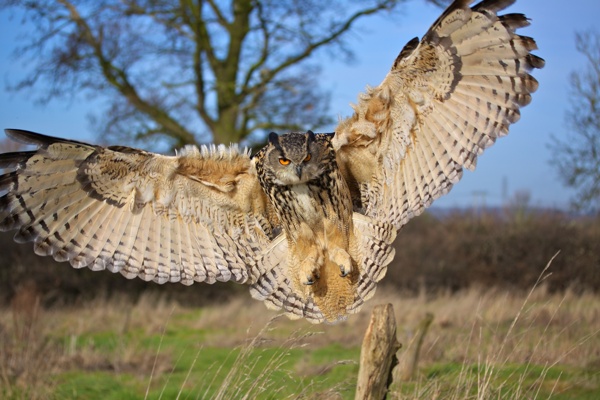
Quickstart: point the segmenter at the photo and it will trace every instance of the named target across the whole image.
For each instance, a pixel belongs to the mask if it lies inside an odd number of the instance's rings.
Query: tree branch
[[[195,137],[168,115],[166,111],[150,104],[143,100],[129,81],[127,75],[124,70],[117,68],[108,58],[103,55],[101,38],[97,39],[92,32],[91,28],[82,17],[74,5],[66,0],[58,0],[69,12],[71,18],[83,34],[83,38],[93,50],[97,61],[105,78],[113,86],[141,111],[154,120],[179,141],[187,143],[195,143]]]
[[[328,36],[306,46],[303,51],[289,57],[277,66],[266,71],[261,77],[261,81],[255,85],[247,87],[239,95],[244,96],[256,91],[261,91],[274,77],[287,68],[298,63],[307,58],[316,50],[338,39],[343,34],[348,31],[359,18],[373,14],[384,9],[389,9],[394,0],[388,0],[374,7],[362,10],[355,13],[344,23],[336,30]]]
[[[230,25],[229,21],[225,18],[223,14],[217,5],[214,1],[215,0],[208,0],[208,2],[211,8],[217,17],[217,20],[221,26],[226,27]]]
[[[342,36],[362,17],[399,4],[405,0],[365,0],[347,11],[338,9],[343,0],[324,3],[314,0],[297,1],[229,0],[180,0],[174,3],[149,0],[107,0],[81,3],[73,0],[41,0],[34,2],[11,1],[7,7],[20,8],[33,25],[27,46],[20,47],[18,57],[26,58],[33,70],[15,88],[32,87],[41,80],[47,81],[44,95],[48,100],[70,94],[77,98],[83,93],[108,100],[108,112],[102,110],[103,130],[112,134],[119,128],[127,132],[140,132],[144,137],[162,132],[178,143],[193,142],[197,135],[210,132],[217,143],[235,142],[256,131],[272,127],[283,129],[325,123],[328,97],[318,86],[314,65],[305,62],[319,49],[335,43],[343,51]]]
[[[257,13],[257,17],[259,21],[259,28],[262,33],[262,40],[263,44],[261,47],[260,56],[257,61],[252,64],[246,73],[242,83],[240,92],[244,93],[248,91],[248,87],[250,83],[252,78],[256,72],[260,67],[264,65],[268,58],[270,45],[270,33],[268,29],[268,25],[264,15],[262,4],[258,1],[256,5]]]

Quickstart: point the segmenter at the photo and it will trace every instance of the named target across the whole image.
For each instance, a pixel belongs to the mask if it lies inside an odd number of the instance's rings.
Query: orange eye
[[[286,158],[282,157],[281,158],[280,156],[279,161],[280,164],[285,166],[290,164],[290,160]]]
[[[311,160],[311,156],[309,153],[304,160],[304,162],[307,162]]]

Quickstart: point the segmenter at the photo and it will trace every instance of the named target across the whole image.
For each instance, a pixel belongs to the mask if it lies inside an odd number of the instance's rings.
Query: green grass
[[[56,377],[56,386],[53,398],[64,399],[97,399],[116,400],[139,399],[143,394],[145,389],[142,382],[129,374],[121,374],[103,371],[87,371],[77,372],[73,372],[63,373]]]
[[[144,335],[141,330],[120,334],[105,331],[86,335],[81,338],[82,346],[90,346],[109,357],[116,357],[122,348],[139,345],[136,351],[149,353],[160,349],[159,353],[171,359],[172,364],[169,370],[150,380],[149,376],[130,372],[108,371],[71,371],[57,375],[54,397],[64,399],[136,399],[145,396],[148,389],[148,399],[197,398],[213,399],[223,389],[222,384],[233,369],[237,379],[223,395],[227,398],[239,397],[248,393],[255,393],[251,398],[264,399],[293,398],[300,393],[308,395],[324,392],[333,387],[343,399],[354,399],[354,386],[358,370],[360,348],[355,346],[348,347],[338,343],[312,348],[301,348],[301,336],[296,336],[286,344],[273,347],[248,343],[240,348],[204,347],[201,340],[211,333],[187,328],[185,324],[195,320],[195,311],[179,315],[162,334]],[[474,383],[491,373],[487,398],[510,399],[517,398],[596,399],[600,388],[600,370],[578,368],[562,365],[548,366],[532,364],[508,364],[497,366],[444,362],[423,367],[418,379],[395,387],[398,397],[410,396],[416,392],[426,393],[433,388],[441,397],[478,398],[480,387]],[[223,330],[211,335],[227,335]]]
[[[78,340],[78,346],[102,353],[108,360],[118,358],[123,349],[134,347],[136,352],[148,354],[156,353],[170,360],[169,367],[157,376],[136,373],[123,366],[126,371],[120,371],[118,366],[97,366],[115,370],[109,371],[68,371],[55,376],[54,397],[62,399],[137,399],[145,396],[148,390],[148,399],[197,398],[212,399],[224,390],[223,398],[238,398],[244,394],[253,393],[250,398],[265,399],[287,398],[303,392],[308,394],[326,391],[330,388],[338,388],[346,392],[345,398],[353,398],[353,384],[358,368],[356,362],[360,351],[358,347],[348,348],[335,344],[318,348],[312,351],[302,347],[303,334],[297,333],[275,347],[259,343],[256,337],[236,348],[204,346],[202,340],[208,333],[186,327],[186,323],[195,321],[195,312],[190,310],[171,320],[165,332],[146,335],[138,329],[123,334],[107,331],[100,331],[81,335]],[[231,385],[222,387],[230,371],[234,371]],[[211,335],[227,335],[224,331],[218,330]],[[355,361],[350,363],[340,361],[340,357]]]
[[[201,348],[195,353],[188,348],[181,353],[170,371],[149,382],[148,378],[129,373],[84,371],[63,373],[56,377],[55,397],[63,399],[99,398],[110,399],[142,398],[150,384],[148,399],[172,399],[181,394],[181,398],[214,398],[222,388],[221,384],[240,359],[240,349],[233,350],[222,348]],[[257,393],[250,398],[265,399],[285,398],[301,392],[308,386],[310,392],[324,391],[331,387],[344,386],[349,390],[347,399],[352,397],[351,385],[344,385],[345,380],[351,382],[357,371],[355,366],[339,365],[332,368],[314,368],[315,374],[299,375],[295,373],[294,366],[302,362],[305,352],[299,349],[291,350],[266,348],[252,350],[243,359],[244,364],[237,369],[241,379],[227,389],[227,393],[234,397],[225,396],[224,398],[234,398],[236,394]],[[184,347],[190,343],[182,342],[175,346],[165,346],[164,351],[168,354],[178,353],[175,347]],[[282,361],[265,376],[265,370],[269,370],[275,360],[283,356]]]
[[[161,352],[176,357],[173,361],[172,369],[149,382],[149,377],[129,372],[109,371],[69,371],[56,376],[55,398],[66,399],[138,399],[144,396],[149,385],[148,399],[197,398],[213,399],[221,389],[221,384],[237,363],[243,362],[237,373],[244,378],[229,388],[227,395],[234,397],[251,392],[257,393],[250,398],[265,399],[293,398],[300,393],[310,394],[321,393],[333,387],[343,399],[354,399],[354,386],[358,368],[359,349],[333,344],[312,350],[276,348],[269,347],[252,349],[241,357],[241,352],[248,350],[211,347],[200,347],[194,338],[185,333],[181,335],[174,334],[163,337]],[[558,365],[549,368],[542,365],[509,364],[495,367],[487,398],[510,399],[516,398],[597,399],[600,388],[600,370]],[[441,397],[478,398],[478,386],[471,383],[485,374],[485,366],[468,365],[452,362],[446,362],[423,367],[417,380],[396,386],[396,395],[409,397],[416,392],[426,393],[433,388]],[[144,338],[144,348],[148,351],[156,350],[154,346],[162,338],[155,336]],[[108,343],[120,340],[117,336],[110,338],[103,334],[94,338],[94,343],[101,343],[100,337]],[[272,371],[274,359],[277,367]],[[462,386],[456,384],[461,381],[466,383]],[[111,346],[101,346],[104,351]],[[338,360],[349,360],[345,364]],[[119,347],[112,347],[115,352]]]
[[[304,322],[272,317],[259,303],[248,303],[248,299],[204,309],[191,309],[146,299],[128,308],[118,300],[88,304],[82,308],[36,311],[30,326],[19,322],[22,315],[13,310],[0,310],[0,398],[15,399],[226,399],[235,398],[264,399],[328,398],[353,399],[359,366],[360,346],[369,316],[369,309],[341,324],[314,326]],[[600,297],[592,295],[550,295],[542,291],[527,299],[527,306],[523,307],[524,295],[490,291],[472,292],[428,298],[404,298],[380,296],[378,302],[392,302],[396,310],[399,340],[405,345],[398,355],[401,359],[410,350],[411,334],[424,314],[432,311],[436,316],[423,344],[418,372],[411,381],[394,384],[390,398],[407,399],[447,398],[452,399],[596,399],[600,390],[600,354],[597,346],[600,326],[595,310],[600,309]],[[11,332],[13,324],[20,329]]]
[[[490,390],[484,398],[511,399],[547,398],[558,399],[597,399],[600,388],[600,370],[584,369],[561,365],[551,367],[540,365],[510,364],[497,367],[495,365],[490,385]],[[480,386],[466,384],[461,387],[457,387],[457,382],[471,382],[476,381],[482,377],[490,366],[468,365],[457,363],[441,363],[424,368],[418,381],[408,383],[396,388],[402,395],[408,395],[414,392],[416,387],[425,387],[435,385],[437,392],[441,394],[441,398],[480,398]]]

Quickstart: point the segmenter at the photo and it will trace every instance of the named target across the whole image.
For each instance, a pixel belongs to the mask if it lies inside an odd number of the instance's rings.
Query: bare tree
[[[571,90],[569,98],[570,107],[565,116],[568,132],[563,138],[554,137],[550,147],[553,153],[552,163],[556,168],[561,178],[567,186],[577,189],[577,195],[573,202],[574,207],[579,210],[597,210],[600,205],[600,33],[593,31],[576,33],[576,47],[579,52],[584,55],[587,61],[585,69],[572,72],[570,79]]]
[[[98,96],[107,101],[107,109],[96,115],[97,131],[107,134],[140,140],[167,138],[171,146],[210,141],[225,143],[256,139],[266,131],[314,128],[332,122],[327,116],[329,97],[319,86],[317,80],[319,68],[310,58],[321,48],[331,49],[333,57],[349,57],[353,55],[343,41],[345,34],[363,17],[394,8],[405,0],[334,1],[302,0],[104,0],[95,2],[79,0],[46,0],[34,1],[0,0],[0,9],[18,9],[35,28],[15,54],[31,68],[31,73],[11,89],[18,90],[33,88],[39,93],[38,100],[45,101],[70,94]]]

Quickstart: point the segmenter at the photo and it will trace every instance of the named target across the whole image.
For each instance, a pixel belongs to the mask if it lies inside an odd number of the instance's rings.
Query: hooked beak
[[[296,173],[299,179],[301,179],[302,175],[302,165],[298,165],[297,167],[296,165]]]

